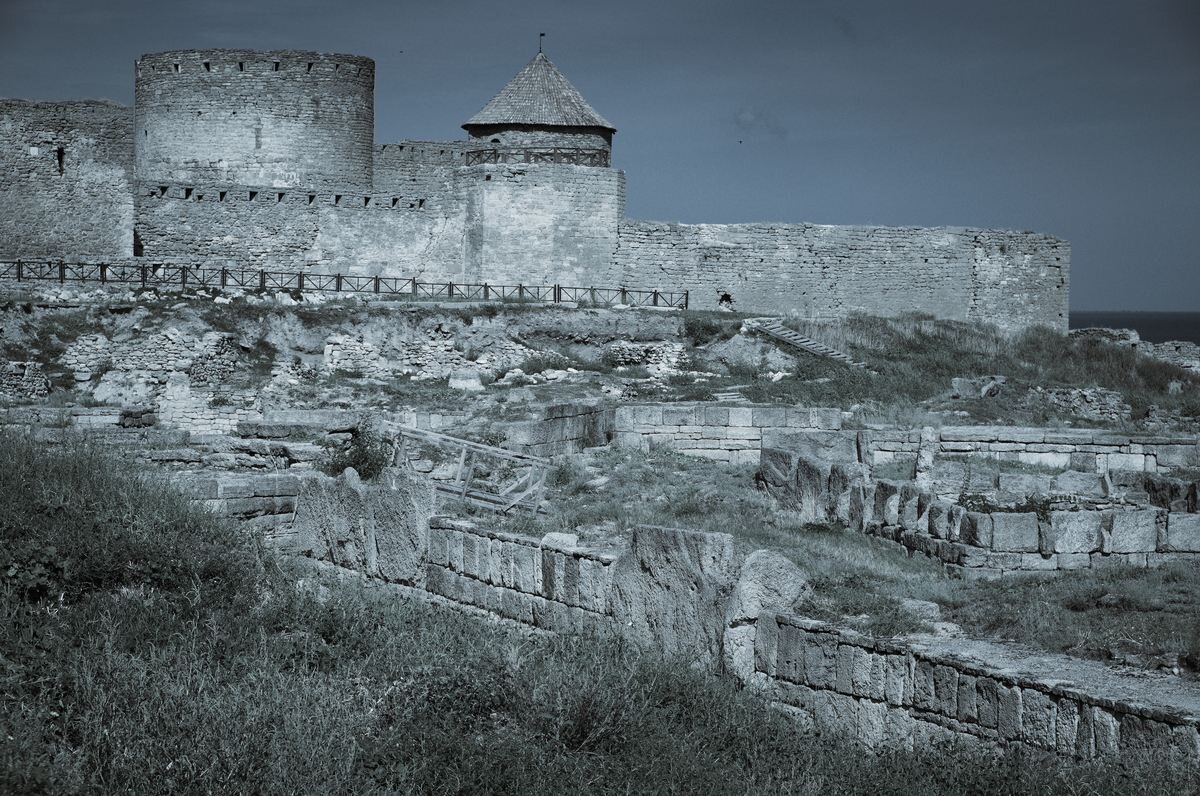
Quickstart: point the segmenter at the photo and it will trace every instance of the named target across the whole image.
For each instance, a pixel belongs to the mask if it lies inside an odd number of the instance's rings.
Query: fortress
[[[625,217],[626,175],[610,166],[614,126],[594,110],[542,52],[464,125],[463,141],[374,143],[374,61],[360,56],[294,51],[186,50],[144,55],[135,64],[135,107],[96,101],[58,102],[0,101],[0,259],[165,263],[404,277],[473,283],[564,285],[689,290],[692,308],[712,309],[724,298],[738,310],[829,317],[859,311],[880,315],[916,310],[944,318],[990,322],[1011,330],[1040,324],[1066,330],[1068,310],[1069,244],[1049,235],[1005,230],[788,224],[675,224],[634,220]]]

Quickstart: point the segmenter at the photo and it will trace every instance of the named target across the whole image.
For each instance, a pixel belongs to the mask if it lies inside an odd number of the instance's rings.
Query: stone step
[[[744,321],[749,328],[757,330],[807,352],[842,362],[857,368],[866,368],[865,363],[856,362],[847,354],[820,342],[804,336],[795,331],[784,326],[778,319],[770,318],[752,318]]]

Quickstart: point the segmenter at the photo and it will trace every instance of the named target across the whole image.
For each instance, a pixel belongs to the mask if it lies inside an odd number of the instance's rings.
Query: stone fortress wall
[[[498,284],[554,284],[690,291],[691,307],[714,310],[726,293],[740,311],[837,317],[856,311],[887,315],[912,310],[1017,329],[1036,324],[1067,328],[1069,244],[1037,233],[978,229],[758,224],[706,225],[661,224],[627,219],[625,173],[602,166],[513,162],[466,164],[472,150],[565,143],[557,138],[488,137],[446,142],[403,141],[377,145],[372,142],[374,63],[366,57],[289,51],[188,50],[145,55],[136,64],[134,109],[92,104],[4,103],[0,107],[3,220],[0,257],[131,258],[293,271],[326,271]],[[62,171],[40,145],[61,137],[68,151]],[[566,143],[578,147],[585,140],[576,134]]]
[[[368,189],[373,180],[374,61],[360,56],[289,51],[187,50],[143,55],[135,65],[135,159],[139,180],[320,188],[338,186]]]
[[[0,99],[0,252],[7,257],[44,255],[119,257],[130,256],[134,221],[133,184],[133,114],[131,108],[103,101],[39,102]]]

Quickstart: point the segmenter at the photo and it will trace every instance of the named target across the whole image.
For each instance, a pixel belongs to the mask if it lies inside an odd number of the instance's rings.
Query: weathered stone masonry
[[[570,154],[608,151],[613,131],[541,55],[521,73],[552,76],[555,96],[537,94],[545,81],[514,79],[483,115],[502,114],[497,124],[465,125],[472,137],[462,141],[373,143],[374,63],[367,57],[295,51],[184,50],[142,56],[136,64],[134,109],[98,103],[0,103],[0,257],[84,259],[143,256],[151,261],[295,271],[324,271],[495,284],[553,284],[690,291],[691,307],[711,309],[728,293],[738,310],[836,317],[855,312],[883,315],[912,311],[1018,329],[1037,324],[1067,328],[1070,246],[1054,237],[1028,232],[974,229],[773,224],[689,225],[627,220],[624,173]],[[546,110],[569,105],[580,111],[577,119],[556,119]]]

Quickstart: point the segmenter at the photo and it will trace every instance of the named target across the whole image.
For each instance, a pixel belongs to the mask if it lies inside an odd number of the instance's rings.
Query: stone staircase
[[[751,402],[739,391],[749,385],[732,385],[724,391],[712,393],[714,400],[721,403],[747,404]]]
[[[832,348],[820,342],[807,337],[783,325],[780,319],[771,317],[749,318],[744,321],[744,326],[750,330],[759,332],[810,354],[842,362],[851,367],[867,369],[866,363],[856,361],[847,354]]]

